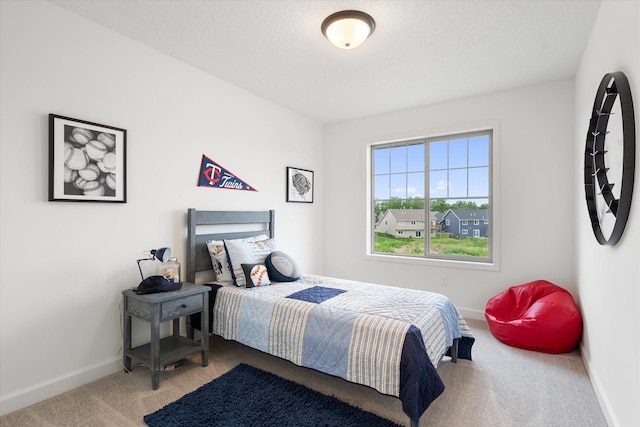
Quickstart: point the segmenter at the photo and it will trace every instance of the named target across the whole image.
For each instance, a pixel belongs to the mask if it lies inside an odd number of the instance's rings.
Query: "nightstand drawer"
[[[161,303],[161,322],[167,320],[202,311],[204,308],[204,302],[203,294],[198,294]]]

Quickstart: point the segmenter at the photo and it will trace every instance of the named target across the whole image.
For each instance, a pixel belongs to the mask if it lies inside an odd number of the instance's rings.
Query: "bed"
[[[277,251],[275,240],[275,211],[200,211],[188,209],[187,282],[207,283],[212,289],[210,295],[210,333],[235,341],[303,366],[374,388],[379,392],[399,398],[412,426],[417,426],[424,411],[445,389],[436,367],[446,355],[455,363],[459,357],[470,360],[474,340],[472,333],[462,316],[449,299],[440,294],[301,273],[293,276],[281,273],[271,261],[279,254],[295,263],[292,257]],[[276,279],[261,287],[262,274],[254,276],[254,272],[268,272]],[[188,334],[193,335],[193,325],[201,325],[195,314],[187,321]],[[243,256],[251,258],[248,247],[253,251],[254,258],[237,265]],[[220,271],[221,265],[226,260],[230,260],[229,271]],[[212,269],[219,275],[210,283]],[[217,254],[225,249],[227,254]]]

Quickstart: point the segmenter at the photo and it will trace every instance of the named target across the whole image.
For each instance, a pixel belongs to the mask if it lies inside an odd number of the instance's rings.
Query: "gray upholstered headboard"
[[[196,283],[196,273],[212,270],[212,262],[206,243],[210,240],[219,240],[245,238],[265,234],[274,237],[275,210],[263,211],[198,211],[191,207],[188,211],[187,260],[187,272],[186,281]],[[216,230],[216,226],[220,226],[220,231]]]

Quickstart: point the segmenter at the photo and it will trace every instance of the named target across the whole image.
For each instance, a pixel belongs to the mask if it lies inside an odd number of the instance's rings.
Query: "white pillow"
[[[206,242],[212,263],[217,282],[226,283],[233,283],[233,278],[223,240],[215,240]]]
[[[246,278],[241,264],[264,264],[266,257],[272,252],[276,250],[276,243],[274,238],[265,240],[257,241],[248,241],[243,239],[229,240],[225,240],[224,243],[228,257],[233,277],[234,277],[236,286],[246,286]]]
[[[264,264],[267,256],[276,250],[276,242],[274,238],[269,239],[256,241],[250,244],[250,248],[256,259],[258,263]]]

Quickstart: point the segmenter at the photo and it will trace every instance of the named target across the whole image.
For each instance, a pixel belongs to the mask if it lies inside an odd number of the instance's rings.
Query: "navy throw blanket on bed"
[[[400,393],[399,398],[402,402],[403,410],[417,426],[421,416],[430,404],[434,400],[444,391],[444,384],[435,368],[428,358],[420,330],[416,327],[411,325],[406,335],[401,356],[400,377]]]

